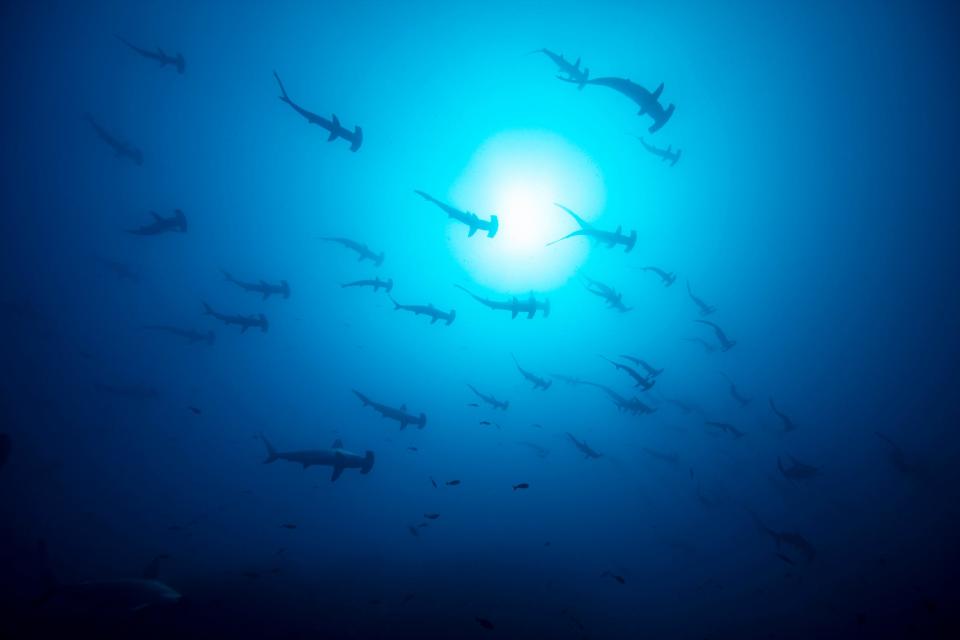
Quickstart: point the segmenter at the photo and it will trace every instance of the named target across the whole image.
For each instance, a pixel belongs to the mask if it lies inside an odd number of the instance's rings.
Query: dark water
[[[2,356],[0,387],[0,630],[6,637],[667,638],[949,637],[958,620],[958,237],[958,20],[954,8],[924,3],[499,3],[52,3],[8,3],[3,7]],[[664,82],[656,108],[677,105],[662,127],[609,85],[565,83],[540,47],[563,53],[589,78],[626,77],[652,92]],[[330,466],[269,463],[261,434],[282,452],[331,447],[375,456],[368,474],[349,467],[332,483]],[[157,578],[184,597],[179,604],[145,602],[140,594],[80,594],[115,579],[140,579],[159,554]],[[395,309],[386,292],[339,285],[373,277],[392,280],[396,302],[457,311],[450,325]],[[630,251],[578,236],[545,246],[579,227],[554,201],[633,244]],[[451,219],[414,189],[500,224],[493,238]],[[276,70],[294,102],[330,121],[335,112],[347,139],[335,139],[281,102]],[[507,305],[550,300],[549,317],[487,308],[453,285]],[[178,209],[186,215],[186,233],[126,234]],[[423,429],[382,418],[351,391],[427,420]],[[290,295],[263,297],[224,280],[221,269],[250,284],[288,282]],[[266,318],[267,330],[225,325],[203,312],[204,301],[219,313]],[[385,255],[380,266],[320,236],[350,237]],[[132,51],[116,35],[154,55],[183,53],[184,72]],[[589,292],[588,277],[616,289],[623,313]],[[683,154],[673,167],[645,150],[638,138]],[[132,146],[118,156],[83,116]],[[511,357],[552,386],[540,391],[522,377]],[[693,320],[713,321],[735,345],[724,352],[711,327]],[[510,404],[505,411],[486,405],[467,385]],[[149,326],[166,325],[198,332],[197,342]],[[600,356],[635,369],[650,390]],[[642,359],[663,372],[654,377],[622,354]],[[701,317],[687,285],[714,312]],[[668,287],[649,265],[677,275]]]

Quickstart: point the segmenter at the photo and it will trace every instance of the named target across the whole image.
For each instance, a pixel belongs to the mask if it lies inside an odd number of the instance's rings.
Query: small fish
[[[550,541],[546,541],[543,546],[545,547],[549,547],[551,546],[551,542]]]
[[[415,594],[413,593],[405,593],[402,597],[400,604],[402,606],[409,602],[415,598]]]
[[[436,487],[438,486],[435,480],[431,477],[430,476],[430,481],[434,488],[438,488]]]
[[[467,403],[467,405],[465,406],[471,407],[478,408],[480,405],[477,403]]]
[[[408,524],[407,528],[410,533],[415,537],[419,537],[419,531],[413,526]]]
[[[787,556],[781,553],[775,553],[774,555],[778,558],[782,560],[784,562],[792,566],[796,566],[796,563],[791,559]]]
[[[202,410],[197,407],[193,406],[188,406],[188,409],[195,415],[200,415],[202,414]]]
[[[483,420],[485,421],[480,421],[480,423],[478,424],[485,426],[490,426],[492,423],[489,421]]]
[[[532,423],[531,426],[535,428],[542,428],[542,425],[538,423]]]
[[[492,622],[486,619],[478,617],[475,617],[476,622],[486,630],[492,630],[495,628]]]
[[[283,528],[287,529],[292,530],[297,528],[297,525],[293,523],[285,523],[280,525]]]
[[[448,486],[456,486],[461,484],[461,480],[451,480],[444,483]]]
[[[528,489],[529,487],[529,483],[518,483],[520,484],[513,485],[513,490],[515,491],[519,489]]]
[[[424,517],[431,520],[435,520],[439,518],[441,514],[437,513],[426,513],[425,512]]]
[[[417,447],[414,447],[410,446],[412,447],[407,447],[407,450],[414,452],[415,452],[419,451]]]
[[[429,526],[429,523],[427,522],[423,522],[416,525],[416,528],[424,528]]]

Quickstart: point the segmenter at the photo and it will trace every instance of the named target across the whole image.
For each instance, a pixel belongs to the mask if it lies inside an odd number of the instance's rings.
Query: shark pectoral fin
[[[262,299],[266,301],[269,297],[271,293],[270,291],[263,291],[262,295]]]
[[[241,329],[241,333],[245,333],[249,327],[249,325],[242,325]]]
[[[343,444],[341,438],[336,438],[332,445],[332,448],[337,449],[341,449],[343,448]]]
[[[434,324],[438,319],[438,316],[432,316],[431,319],[430,324]]]
[[[338,456],[337,464],[334,466],[331,477],[331,482],[335,481],[342,475],[344,468],[340,463],[341,461]]]
[[[528,319],[532,319],[534,317],[536,310],[535,306],[534,308],[533,308],[529,311],[527,315]]]
[[[478,229],[477,225],[476,227],[471,225],[468,233],[468,237],[471,237],[475,235]]]

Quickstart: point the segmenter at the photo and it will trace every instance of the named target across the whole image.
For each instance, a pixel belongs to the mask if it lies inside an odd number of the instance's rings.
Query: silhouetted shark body
[[[688,295],[691,299],[699,308],[701,316],[707,316],[715,312],[716,308],[707,304],[702,300],[693,294],[690,285],[689,281],[687,281],[687,289]]]
[[[486,221],[481,219],[475,214],[470,212],[462,211],[438,200],[432,196],[422,191],[415,190],[415,193],[437,206],[446,213],[449,217],[469,226],[468,237],[472,237],[478,230],[483,230],[487,232],[487,238],[493,238],[496,234],[499,227],[498,215],[491,215],[490,220]]]
[[[557,240],[550,242],[545,246],[550,246],[569,238],[580,236],[586,237],[606,246],[613,248],[617,245],[623,245],[626,253],[631,251],[636,244],[637,236],[636,230],[631,231],[629,236],[622,233],[622,227],[618,226],[615,231],[605,231],[596,228],[565,206],[558,203],[553,204],[568,213],[579,224],[581,228]]]
[[[649,266],[641,268],[644,271],[652,272],[660,277],[665,287],[671,286],[676,280],[676,273],[668,273],[657,267]]]
[[[347,248],[356,252],[359,256],[358,261],[370,260],[378,267],[384,262],[385,253],[376,254],[366,245],[350,239],[341,237],[319,237],[320,240],[337,243]]]
[[[411,312],[415,315],[425,315],[431,318],[430,324],[434,324],[439,320],[444,320],[448,327],[456,318],[456,311],[452,309],[450,312],[444,312],[437,309],[431,304],[425,305],[406,305],[398,303],[392,296],[389,296],[394,305],[394,310],[402,310]]]
[[[376,291],[382,288],[388,293],[393,289],[393,280],[391,279],[384,281],[378,278],[372,279],[364,279],[342,284],[340,288],[359,287],[367,286],[371,287]]]
[[[752,402],[752,398],[744,397],[739,391],[736,384],[725,374],[721,373],[721,374],[727,381],[729,385],[729,392],[732,398],[739,404],[741,408],[745,407]]]
[[[344,450],[342,442],[339,438],[334,441],[330,449],[306,450],[300,451],[278,452],[263,435],[259,436],[267,448],[267,458],[263,461],[265,465],[279,459],[301,464],[305,470],[311,466],[329,466],[333,468],[331,478],[332,482],[338,480],[345,468],[358,468],[361,474],[366,474],[370,472],[374,463],[374,452],[367,450],[364,456]]]
[[[641,386],[646,391],[652,388],[655,384],[655,380],[647,378],[631,367],[627,365],[613,361],[603,356],[599,356],[611,364],[617,369],[626,372],[635,382],[635,386]]]
[[[328,142],[332,142],[338,138],[342,138],[350,142],[350,150],[354,152],[359,149],[363,141],[363,132],[360,126],[356,126],[353,132],[343,127],[335,113],[330,120],[302,108],[290,99],[278,74],[274,70],[274,74],[282,93],[279,99],[287,104],[306,119],[310,124],[316,124],[329,132]]]
[[[475,395],[495,409],[502,410],[507,410],[509,407],[509,401],[500,401],[491,395],[484,394],[468,383],[467,385]]]
[[[193,330],[167,325],[147,325],[143,329],[165,332],[185,339],[191,344],[199,342],[204,342],[211,346],[215,343],[215,335],[212,330],[205,333]]]
[[[264,314],[260,314],[247,316],[222,314],[212,309],[208,304],[204,302],[204,313],[211,316],[227,325],[234,324],[240,326],[241,333],[245,333],[249,328],[254,327],[260,328],[261,332],[266,333],[269,326],[267,318]]]
[[[179,74],[184,74],[185,70],[185,59],[181,53],[177,53],[176,56],[170,56],[158,47],[155,52],[138,47],[132,44],[120,36],[115,37],[119,40],[133,51],[146,58],[158,61],[162,67],[169,65],[173,66]]]
[[[712,322],[704,320],[693,320],[695,322],[709,326],[712,328],[720,344],[720,349],[725,352],[734,347],[737,343],[736,341],[730,340],[719,326]]]
[[[661,158],[664,162],[669,161],[671,166],[674,166],[680,158],[682,151],[678,149],[675,153],[672,149],[672,144],[665,149],[661,149],[647,143],[643,137],[638,137],[643,147],[650,153]]]
[[[705,425],[717,428],[724,432],[728,433],[737,439],[743,437],[744,433],[729,423],[712,421],[706,421]]]
[[[664,87],[662,82],[653,93],[628,79],[613,77],[604,77],[588,80],[586,84],[606,87],[618,92],[635,102],[639,107],[638,115],[649,115],[654,122],[648,129],[649,133],[654,133],[664,126],[673,114],[675,107],[671,104],[665,108],[660,104],[659,99]]]
[[[584,441],[579,440],[574,436],[568,432],[566,432],[567,437],[578,450],[583,454],[585,458],[592,459],[597,459],[603,457],[603,454],[594,450]]]
[[[580,65],[581,61],[579,57],[574,63],[569,62],[562,54],[558,54],[545,48],[541,48],[530,53],[542,53],[548,57],[557,66],[561,73],[566,74],[566,77],[560,75],[556,76],[559,79],[577,84],[577,88],[582,90],[589,77],[589,69],[585,68],[581,70]]]
[[[290,295],[290,290],[287,280],[281,280],[279,285],[272,285],[262,280],[257,283],[246,282],[238,280],[226,271],[222,271],[226,280],[236,285],[245,291],[257,293],[261,294],[264,300],[268,299],[272,294],[282,295],[284,299],[288,299]]]
[[[182,210],[176,209],[173,216],[166,219],[153,210],[149,212],[154,221],[135,229],[127,229],[127,233],[146,236],[172,232],[186,233],[188,227],[186,217]]]
[[[85,114],[85,118],[91,125],[100,139],[113,149],[118,157],[127,157],[139,166],[143,164],[143,154],[139,149],[131,144],[126,142],[111,134],[99,124],[94,119],[90,114]]]
[[[409,425],[414,425],[421,429],[425,428],[426,422],[426,417],[424,413],[420,413],[418,417],[407,412],[407,408],[404,403],[400,408],[394,408],[374,401],[358,391],[353,390],[353,393],[360,399],[364,406],[369,406],[382,415],[382,417],[394,420],[399,422],[401,431]]]
[[[610,397],[619,411],[624,411],[636,415],[650,414],[657,410],[647,405],[635,397],[628,399],[620,395],[607,386],[595,383],[583,381],[582,384],[593,386],[602,390]]]
[[[613,287],[592,279],[581,274],[588,284],[584,286],[589,292],[604,299],[609,307],[624,313],[633,310],[625,305],[622,300],[622,294],[616,291]]]
[[[525,379],[532,383],[535,389],[547,390],[551,385],[552,381],[538,376],[522,368],[513,354],[510,354],[518,370]]]
[[[505,310],[511,312],[511,318],[515,318],[520,314],[526,314],[528,319],[532,319],[535,315],[537,311],[541,311],[544,318],[548,317],[550,313],[550,302],[546,299],[541,302],[536,300],[532,291],[528,299],[522,300],[515,296],[511,299],[507,301],[498,301],[476,295],[464,287],[455,284],[455,287],[463,291],[482,304],[494,310]]]
[[[748,510],[754,521],[758,529],[763,533],[771,537],[775,542],[778,550],[786,545],[791,547],[805,557],[808,562],[813,562],[816,556],[816,551],[812,544],[799,534],[790,532],[778,532],[766,526],[759,518],[756,514]]]
[[[769,405],[774,414],[780,419],[784,426],[784,431],[789,432],[797,429],[797,427],[790,417],[778,409],[774,402],[772,396],[769,400]]]

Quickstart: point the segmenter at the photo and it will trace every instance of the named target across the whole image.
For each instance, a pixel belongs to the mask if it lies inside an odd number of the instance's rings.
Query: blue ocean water
[[[0,382],[0,627],[5,637],[578,638],[680,638],[949,637],[958,623],[958,354],[958,22],[955,8],[935,3],[348,2],[7,3],[1,10],[3,56],[2,375]],[[478,217],[477,232],[416,192]],[[293,104],[321,118],[314,124],[282,100],[276,73]],[[178,210],[186,228],[150,225]],[[366,260],[352,247],[322,238],[348,239],[370,248]],[[341,285],[375,278],[391,290]],[[290,295],[261,293],[285,280]],[[271,460],[265,440],[292,460]],[[681,155],[667,162],[643,146]],[[564,55],[565,71],[542,50]]]

